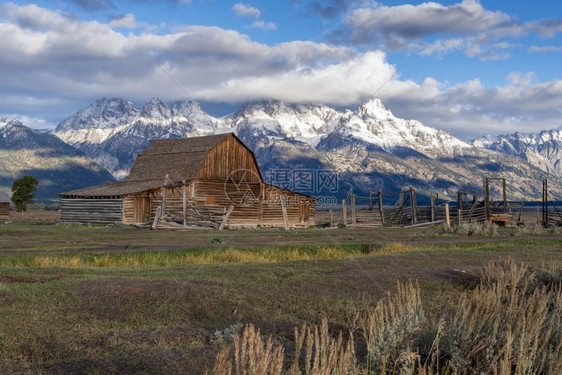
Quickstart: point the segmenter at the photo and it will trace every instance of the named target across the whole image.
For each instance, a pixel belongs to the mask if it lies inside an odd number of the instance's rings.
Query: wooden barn
[[[0,218],[5,219],[9,217],[10,209],[10,199],[7,194],[2,191],[0,191]]]
[[[264,182],[254,154],[241,140],[232,133],[217,135],[179,139],[154,140],[135,160],[127,180],[118,182],[61,193],[61,222],[84,224],[144,224],[178,226],[200,225],[218,227],[263,226],[294,227],[315,225],[315,198],[270,185]]]

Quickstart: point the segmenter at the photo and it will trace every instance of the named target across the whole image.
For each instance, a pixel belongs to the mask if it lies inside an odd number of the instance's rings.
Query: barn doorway
[[[150,221],[150,198],[146,197],[134,197],[134,223],[146,223]]]

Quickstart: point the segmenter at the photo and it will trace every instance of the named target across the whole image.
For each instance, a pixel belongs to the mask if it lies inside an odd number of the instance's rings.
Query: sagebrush
[[[356,321],[363,340],[354,340],[354,329],[349,333],[347,341],[343,339],[343,335],[330,333],[327,320],[323,319],[320,326],[295,328],[295,352],[293,356],[286,356],[282,345],[273,341],[272,336],[266,339],[251,325],[247,326],[241,338],[237,336],[234,341],[234,356],[230,348],[223,349],[217,357],[213,375],[261,375],[302,374],[311,375],[394,374],[562,374],[562,270],[550,268],[533,271],[510,260],[499,262],[492,262],[482,269],[478,286],[458,296],[456,308],[450,311],[443,307],[443,314],[434,321],[427,319],[423,309],[419,286],[412,282],[397,284],[397,290],[372,307],[357,313]]]

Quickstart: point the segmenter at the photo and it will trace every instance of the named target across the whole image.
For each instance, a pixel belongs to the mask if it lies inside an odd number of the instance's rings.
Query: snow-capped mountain
[[[220,132],[224,123],[204,113],[198,104],[190,101],[173,103],[171,107],[157,98],[151,100],[141,108],[136,108],[131,102],[116,98],[108,99],[104,98],[96,101],[89,107],[76,113],[58,125],[53,133],[65,142],[85,152],[111,172],[116,179],[125,179],[134,160],[140,151],[147,147],[152,139],[165,138],[179,138]]]
[[[10,192],[14,180],[25,175],[32,175],[38,179],[39,183],[36,194],[37,199],[54,198],[61,192],[114,181],[113,177],[103,168],[82,152],[65,143],[55,136],[26,127],[20,121],[0,116],[0,190]]]
[[[506,154],[520,157],[535,166],[548,173],[562,177],[562,129],[543,131],[536,133],[517,133],[501,135],[494,137],[488,135],[473,141],[474,145],[501,152]]]
[[[417,121],[397,118],[377,99],[370,100],[354,110],[340,111],[321,104],[308,104],[290,105],[275,100],[261,101],[246,104],[233,114],[220,118],[215,118],[205,113],[198,104],[190,101],[176,102],[170,106],[158,99],[153,99],[141,108],[137,108],[130,102],[115,98],[99,100],[61,123],[53,132],[62,140],[85,152],[105,167],[118,179],[125,178],[137,154],[145,148],[152,139],[185,137],[234,131],[255,153],[263,173],[270,182],[280,184],[274,179],[276,170],[332,170],[340,175],[340,194],[350,187],[362,192],[382,190],[395,191],[410,185],[423,192],[438,192],[442,196],[453,196],[459,187],[472,188],[481,186],[481,177],[501,175],[513,181],[510,188],[515,198],[536,199],[540,193],[541,171],[523,160],[464,142],[443,131],[426,126]]]

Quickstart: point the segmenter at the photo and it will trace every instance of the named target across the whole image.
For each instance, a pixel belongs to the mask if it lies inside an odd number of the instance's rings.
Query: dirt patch
[[[218,350],[206,348],[199,348],[191,350],[174,350],[156,351],[149,349],[140,349],[128,348],[115,354],[111,357],[97,360],[89,359],[80,359],[73,361],[51,365],[46,368],[38,367],[37,372],[51,375],[68,374],[83,374],[87,373],[98,374],[144,374],[148,375],[189,374],[205,374],[211,367]]]
[[[67,275],[61,275],[50,277],[46,277],[42,278],[36,277],[13,276],[8,276],[0,275],[0,283],[44,283],[64,279],[70,277]]]

